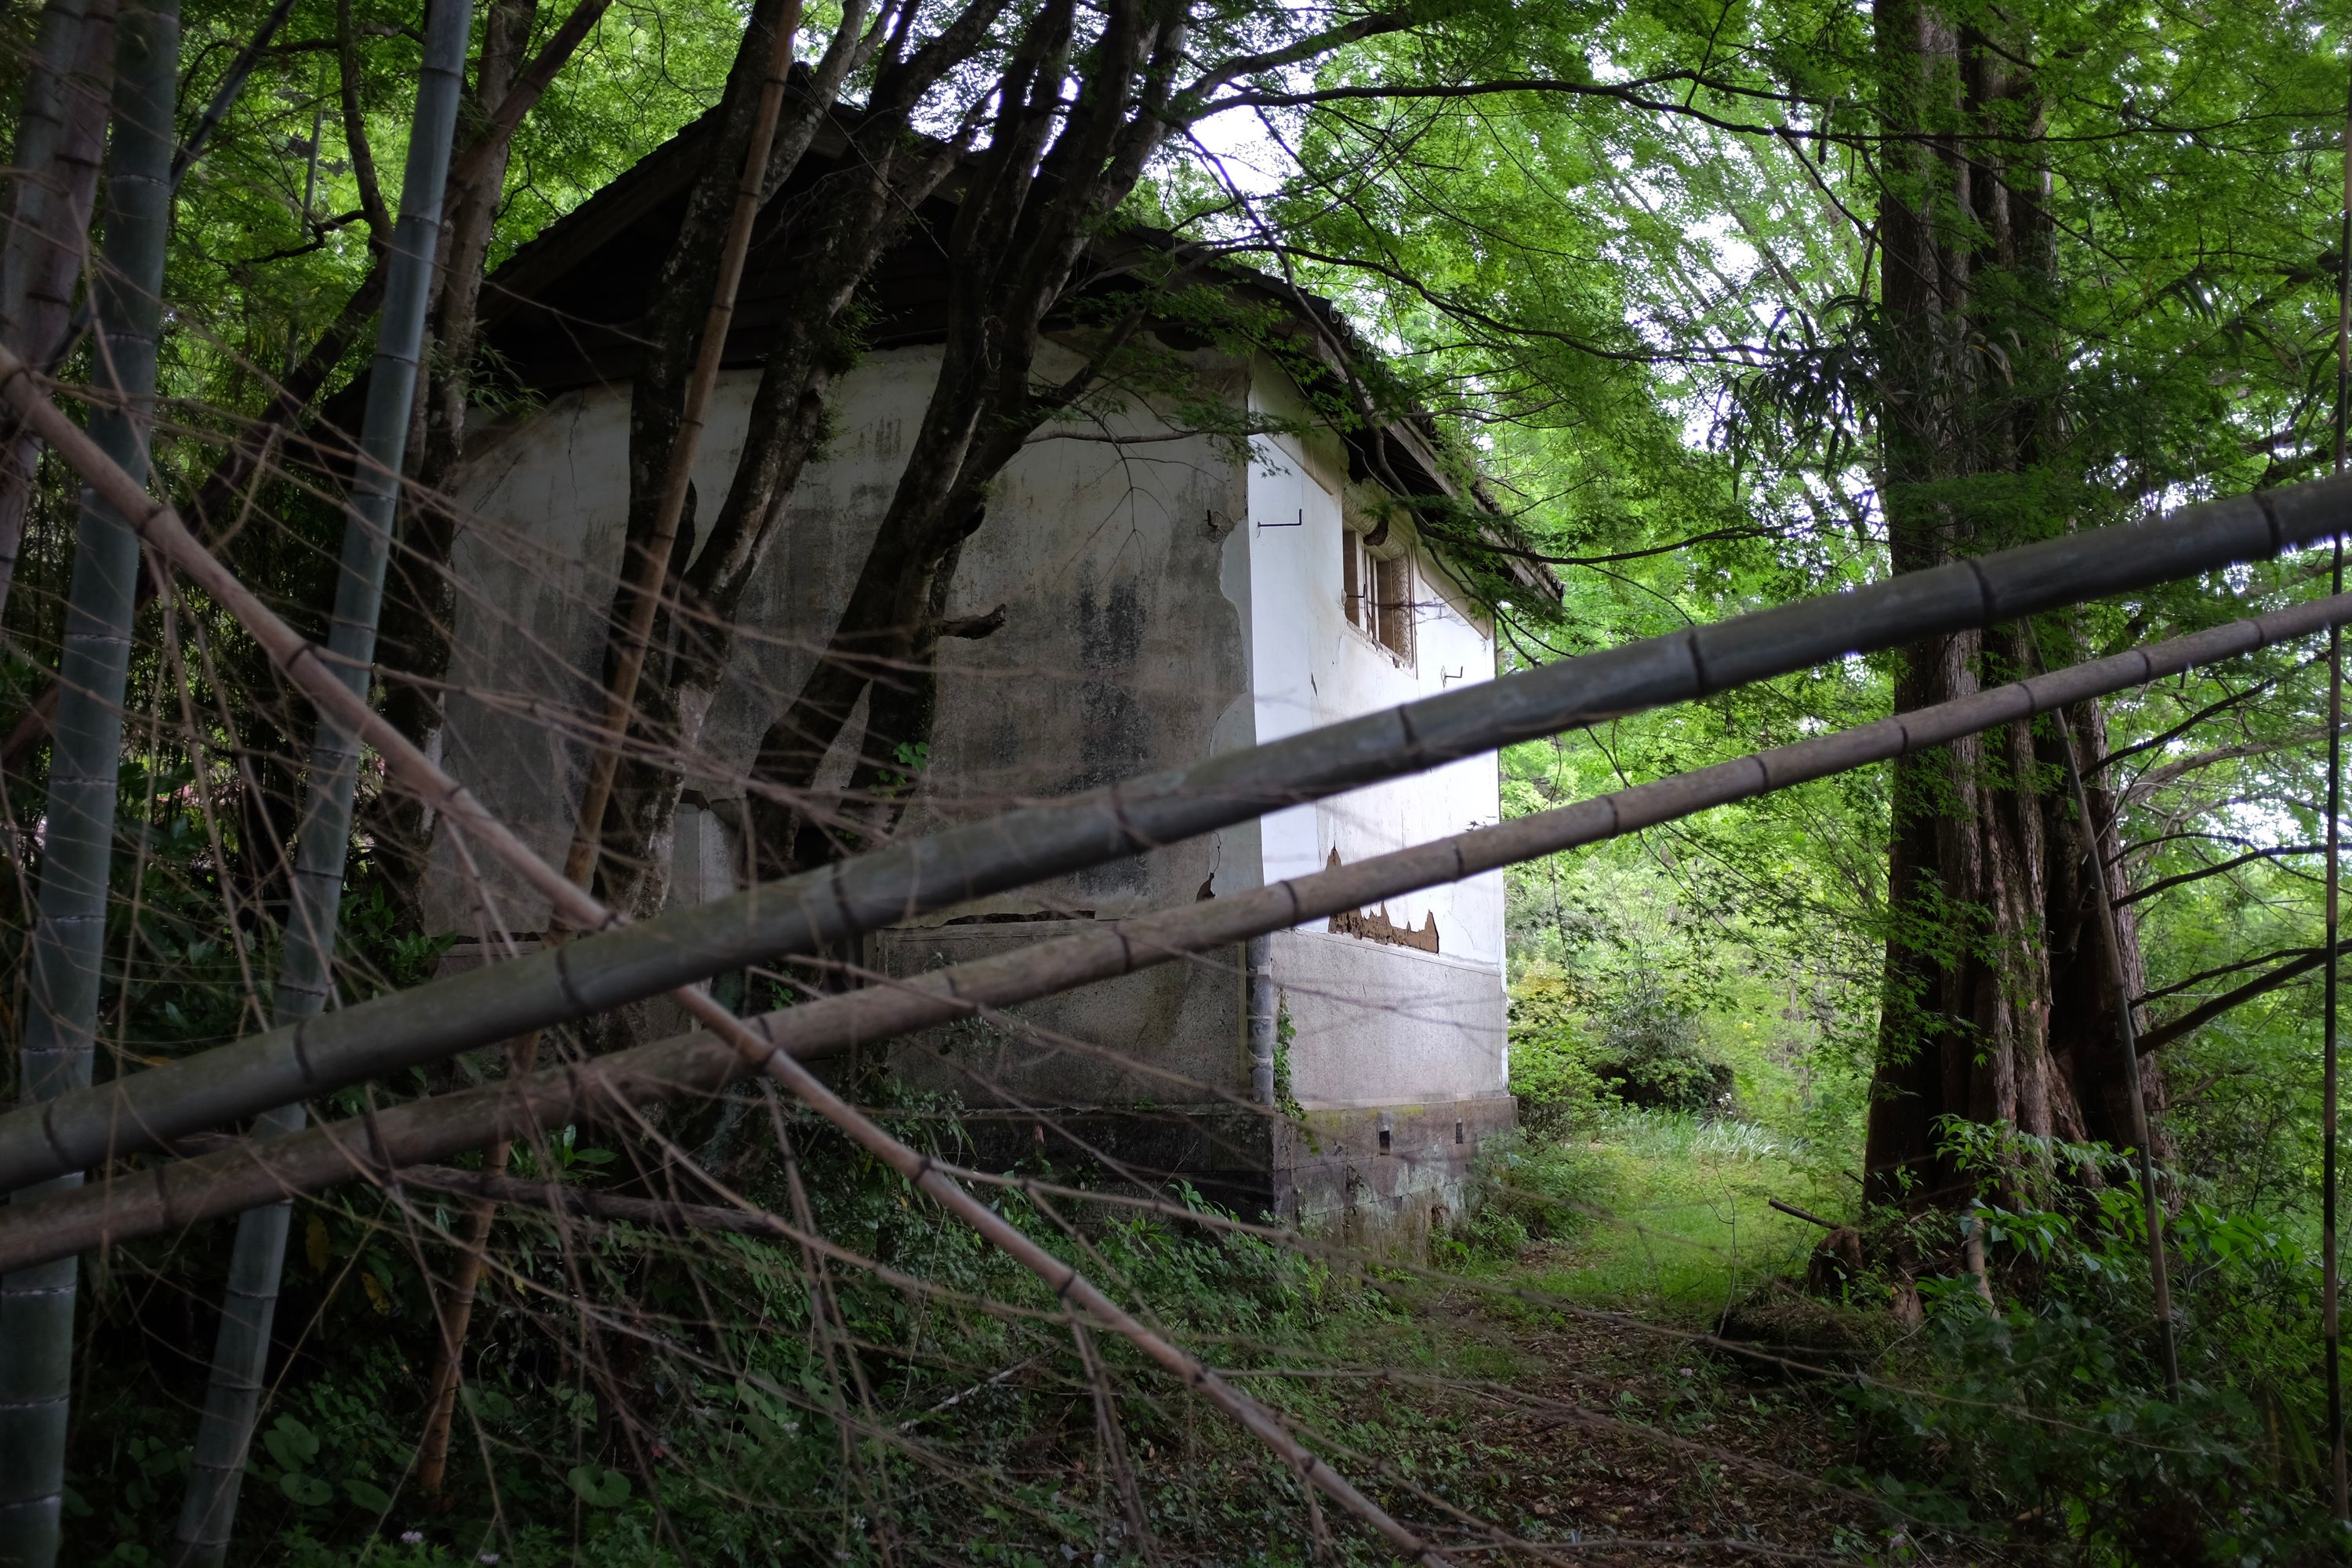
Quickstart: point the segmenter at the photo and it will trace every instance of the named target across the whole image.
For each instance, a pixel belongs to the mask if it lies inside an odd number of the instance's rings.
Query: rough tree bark
[[[2128,1103],[2106,991],[2085,834],[2063,787],[2058,738],[2021,721],[1895,764],[1883,1020],[1865,1152],[1866,1198],[1913,1206],[1964,1201],[1974,1188],[1937,1152],[1934,1122],[1946,1114],[2033,1134],[2128,1143]],[[2057,357],[2048,325],[2054,252],[2034,86],[2018,39],[1989,39],[1918,0],[1878,0],[1874,15],[1884,83],[1880,410],[1884,499],[1895,570],[1908,573],[2060,531],[2063,521],[2000,481],[2056,459]],[[2012,625],[1930,640],[1899,653],[1894,702],[1902,710],[1943,701],[2033,668],[2031,628]],[[2105,753],[2104,726],[2095,702],[2064,714],[2090,756]],[[2092,793],[2098,853],[2117,855],[2112,797]],[[2119,924],[2134,994],[2144,988],[2135,923],[2126,909]],[[2144,1080],[2153,1095],[2159,1077],[2150,1061]]]
[[[741,455],[723,501],[698,542],[690,513],[678,537],[638,693],[631,738],[602,821],[599,895],[638,916],[657,911],[667,894],[667,846],[685,776],[670,759],[692,751],[733,647],[732,620],[803,470],[824,439],[825,395],[855,358],[847,318],[861,285],[962,156],[963,135],[935,142],[914,134],[935,87],[978,49],[1003,10],[1003,0],[975,0],[918,46],[911,6],[885,4],[862,36],[863,9],[853,6],[814,72],[795,75],[770,168],[772,193],[798,164],[850,69],[871,60],[875,87],[845,126],[850,151],[815,190],[789,205],[773,245],[800,286],[762,363]],[[657,289],[660,317],[632,392],[628,548],[640,551],[652,533],[701,323],[691,318],[706,290],[730,190],[720,164],[699,182]],[[609,625],[625,627],[632,596],[625,585],[616,596]],[[608,637],[604,671],[609,680],[621,648]]]

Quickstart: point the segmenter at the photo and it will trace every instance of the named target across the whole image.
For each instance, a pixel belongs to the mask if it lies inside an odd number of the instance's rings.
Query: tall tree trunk
[[[114,0],[54,0],[45,14],[17,139],[16,195],[5,245],[0,245],[0,336],[36,366],[50,364],[63,347],[76,284],[82,267],[114,73]],[[41,444],[12,418],[0,418],[0,609],[5,609],[35,485]]]
[[[139,565],[137,538],[113,509],[85,491],[80,509],[60,672],[62,686],[49,782],[18,1086],[25,1101],[42,1101],[91,1081],[121,739],[121,715]],[[176,0],[166,0],[122,17],[112,142],[107,171],[108,222],[96,313],[104,351],[98,374],[113,394],[92,416],[91,434],[109,456],[142,481],[147,472],[166,241],[179,37]],[[79,1264],[71,1258],[0,1279],[0,1563],[14,1568],[51,1568],[58,1550]],[[15,1194],[19,1203],[81,1184],[79,1173]]]
[[[432,9],[382,313],[342,547],[329,646],[340,680],[363,697],[372,679],[379,611],[395,518],[442,218],[443,198],[471,24],[470,0],[437,0]],[[290,1217],[291,1202],[280,1202],[240,1215],[194,1463],[175,1536],[173,1562],[186,1568],[217,1568],[226,1558],[245,1464],[259,1407]],[[361,749],[348,727],[321,713],[317,722],[286,927],[286,951],[273,1005],[278,1025],[317,1015],[329,996]],[[282,1137],[304,1126],[304,1109],[295,1103],[256,1119],[255,1137]]]
[[[1894,765],[1887,936],[1879,1058],[1868,1121],[1865,1188],[1869,1200],[1914,1206],[1965,1201],[1974,1188],[1938,1152],[1935,1122],[1948,1115],[2032,1134],[2127,1142],[2118,1044],[2105,994],[2095,900],[2083,858],[2090,845],[2061,786],[2059,741],[2021,721]],[[1881,488],[1895,571],[1910,572],[2062,531],[2065,521],[2007,479],[2065,459],[2054,436],[2059,360],[2051,326],[2054,261],[2033,85],[2018,39],[1999,47],[1918,0],[1880,0],[1874,9],[1887,137],[1882,154]],[[2038,657],[2028,626],[1932,639],[1899,654],[1894,699],[1898,710],[1937,703],[2031,670]],[[2102,727],[2094,703],[2071,719],[2099,755]],[[2125,921],[2127,970],[2138,970],[2136,926]],[[2095,830],[2111,847],[2113,826]]]

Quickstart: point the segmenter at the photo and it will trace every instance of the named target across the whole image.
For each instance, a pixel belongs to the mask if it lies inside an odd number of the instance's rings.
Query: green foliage
[[[1616,1097],[1633,1106],[1699,1113],[1728,1110],[1732,1100],[1732,1071],[1728,1065],[1712,1057],[1700,1038],[1696,1008],[1670,996],[1658,976],[1640,973],[1602,1008],[1588,1051],[1592,1071]]]
[[[1580,1021],[1580,995],[1562,974],[1541,965],[1530,967],[1513,983],[1509,1008],[1509,1086],[1517,1106],[1520,1123],[1532,1136],[1558,1138],[1591,1117],[1599,1108],[1607,1089],[1588,1064]]]
[[[1593,1003],[1586,1004],[1575,987],[1557,972],[1538,965],[1523,973],[1513,986],[1511,1007],[1511,1089],[1529,1129],[1549,1136],[1579,1125],[1614,1103],[1698,1113],[1727,1113],[1733,1107],[1734,1069],[1709,1049],[1696,1007],[1670,994],[1657,975],[1634,971]]]
[[[1474,1172],[1475,1197],[1467,1215],[1443,1249],[1461,1262],[1508,1262],[1537,1242],[1571,1240],[1602,1212],[1612,1194],[1608,1167],[1580,1144],[1557,1142],[1522,1134],[1488,1140],[1480,1150]]]
[[[1921,1537],[1987,1532],[2079,1549],[2088,1561],[2158,1563],[2289,1563],[2342,1539],[2323,1510],[2325,1454],[2313,1438],[2322,1400],[2308,1347],[2316,1305],[2316,1262],[2273,1223],[2192,1203],[2177,1216],[2168,1234],[2183,1340],[2183,1384],[2178,1403],[2166,1396],[2154,1358],[2145,1245],[2137,1189],[2108,1187],[2085,1212],[1990,1208],[1984,1214],[2004,1306],[1989,1310],[1964,1280],[1922,1281],[1929,1330],[1906,1370],[1932,1381],[1870,1380],[1850,1395],[1879,1458],[1857,1476]]]
[[[1293,1081],[1292,1047],[1296,1038],[1297,1029],[1285,995],[1277,1003],[1273,1076],[1275,1106],[1286,1119],[1303,1127],[1306,1118],[1304,1107],[1297,1099]],[[1309,1132],[1310,1145],[1314,1140]]]

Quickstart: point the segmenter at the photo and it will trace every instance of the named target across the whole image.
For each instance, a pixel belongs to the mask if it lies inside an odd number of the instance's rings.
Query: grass
[[[1772,1196],[1833,1216],[1842,1200],[1804,1157],[1802,1146],[1753,1123],[1650,1111],[1618,1113],[1581,1138],[1606,1200],[1588,1208],[1589,1221],[1568,1245],[1527,1260],[1537,1287],[1582,1305],[1633,1311],[1690,1325],[1714,1319],[1771,1274],[1802,1273],[1807,1253],[1822,1234],[1818,1228],[1769,1208]]]

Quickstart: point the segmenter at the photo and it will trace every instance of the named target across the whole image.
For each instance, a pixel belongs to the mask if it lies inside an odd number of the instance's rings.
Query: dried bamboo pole
[[[2154,523],[2074,535],[1547,666],[1045,805],[1015,810],[531,955],[355,1005],[0,1118],[0,1191],[165,1142],[320,1092],[657,994],[689,980],[824,947],[861,931],[1560,729],[1726,689],[1833,658],[2020,616],[2328,539],[2352,506],[2352,481],[2329,479],[2183,510]],[[343,713],[370,745],[409,758],[403,777],[480,844],[506,843],[527,877],[559,907],[576,908],[581,891],[529,854],[494,817],[362,703]],[[172,510],[142,500],[141,525],[153,544],[250,626],[276,662],[302,679],[311,650],[204,551]],[[79,431],[0,346],[0,394],[78,467],[104,468]]]
[[[1413,1560],[1433,1564],[1445,1561],[1439,1552],[1301,1447],[1274,1414],[1128,1313],[1083,1275],[1066,1266],[971,1194],[933,1161],[898,1141],[841,1099],[763,1030],[733,1016],[699,990],[672,994],[737,1056],[735,1068],[764,1071],[879,1159],[1054,1288],[1055,1294],[1127,1338],[1153,1361],[1233,1416],[1313,1484]],[[2245,622],[2168,646],[2171,666],[2147,649],[1987,693],[1906,720],[1893,720],[1824,740],[1837,743],[1804,742],[1645,788],[1654,805],[1690,795],[1693,781],[1745,795],[1775,786],[1775,761],[1789,769],[1789,752],[1798,752],[1797,770],[1781,773],[1780,783],[1793,782],[1807,764],[1821,773],[1856,765],[1875,747],[1890,754],[1953,739],[1955,723],[1982,728],[2032,712],[2034,703],[2071,700],[2084,679],[2147,679],[2266,635],[2262,623]],[[1442,880],[1466,875],[1464,841],[1458,838],[1404,856],[1437,849],[1439,866],[1450,855],[1454,869],[1426,879]],[[1292,924],[1300,915],[1296,883],[1261,891],[1280,894],[1290,908],[1276,920]],[[1488,847],[1511,840],[1524,822],[1475,835]],[[1629,831],[1623,808],[1614,800],[1605,802],[1611,831]],[[383,1155],[384,1116],[369,1120],[367,1140]],[[2267,618],[2271,628],[2304,626],[2310,618],[2289,614]],[[1349,882],[1347,870],[1326,873],[1323,890]],[[233,1152],[232,1159],[277,1153],[268,1144]],[[2341,597],[2326,603],[2327,615],[2341,616],[2352,609]],[[1117,945],[1130,965],[1136,950],[1129,936]],[[352,1150],[331,1142],[327,1152],[347,1161]],[[959,995],[956,1009],[967,1012],[973,1004]],[[409,1109],[429,1111],[441,1101]]]
[[[331,667],[345,689],[366,700],[442,219],[442,210],[470,33],[471,0],[436,0],[430,12],[397,221],[386,262],[386,283],[342,542],[328,648]],[[282,1201],[247,1211],[238,1220],[207,1388],[171,1560],[177,1568],[218,1568],[227,1557],[247,1452],[258,1413],[290,1220],[290,1205]],[[282,1025],[321,1012],[330,992],[362,746],[341,720],[325,711],[318,717],[292,876],[292,897],[272,1016]],[[299,1100],[266,1110],[253,1124],[256,1137],[278,1137],[301,1130],[306,1114]]]
[[[801,14],[801,0],[784,0],[746,149],[712,295],[685,393],[679,426],[672,442],[651,536],[639,550],[627,585],[629,607],[613,680],[608,688],[575,826],[562,870],[567,879],[585,889],[593,887],[604,816],[623,752],[656,617],[725,349],[755,220],[760,209]]]
[[[121,721],[141,549],[135,517],[145,509],[163,270],[170,220],[169,176],[179,42],[177,0],[128,9],[119,21],[113,137],[106,171],[107,233],[99,274],[100,367],[111,390],[78,438],[104,464],[108,479],[82,493],[60,668],[61,690],[47,797],[19,1070],[22,1096],[33,1103],[89,1085],[91,1077],[121,750]],[[71,1381],[78,1263],[70,1255],[0,1279],[0,1563],[14,1568],[49,1568],[58,1557]],[[56,1176],[53,1190],[79,1185],[79,1171]]]
[[[1981,625],[2079,597],[2086,535],[1964,563],[1965,573],[1924,572],[1841,598],[1841,626],[1816,624],[1821,605],[1796,606],[1745,619],[1776,651],[1710,645],[1709,627],[1636,648],[1631,685],[1646,702],[1695,682],[1701,692],[1769,675],[1790,651],[1789,631],[1801,628],[1848,650],[1924,636],[1944,624]],[[915,1152],[863,1116],[789,1056],[765,1049],[758,1036],[698,988],[670,992],[687,1011],[873,1154],[1052,1287],[1057,1298],[1082,1307],[1251,1431],[1317,1486],[1415,1561],[1443,1562],[1438,1552],[1300,1447],[1271,1412],[1142,1324]],[[561,917],[587,930],[615,929],[621,920],[532,854],[509,829],[334,679],[308,644],[200,547],[169,507],[152,506],[131,484],[122,502],[145,537],[241,622],[287,675],[324,708],[346,717],[378,750],[402,786],[429,797],[455,826],[548,896]],[[2090,553],[2121,586],[2200,571],[2212,552],[2269,553],[2298,536],[2295,512],[2269,499],[2202,509],[2194,527],[2126,530],[2139,552],[2128,562],[2095,546]],[[1388,740],[1370,777],[1486,750],[1530,716],[1488,690],[1489,709],[1463,707],[1443,697],[1385,715],[1388,724],[1335,726],[1322,739]],[[87,444],[26,382],[22,362],[0,350],[0,388],[101,491],[121,490],[128,478]],[[1368,781],[1361,757],[1301,755],[1295,745],[1261,748],[1250,760],[1287,759],[1318,794]],[[1093,806],[1131,847],[1151,843],[1132,823],[1137,791],[1111,789]],[[1297,775],[1277,772],[1241,804],[1228,792],[1210,809],[1230,813],[1270,789],[1294,795]],[[1046,834],[1061,855],[1104,858],[1103,847]],[[831,868],[828,889],[854,921],[843,893],[847,865]],[[1543,694],[1545,683],[1523,677],[1513,695]],[[1021,868],[1029,880],[1042,874],[1033,860]]]
[[[2352,595],[2308,603],[1899,716],[1282,883],[1147,915],[916,977],[824,998],[746,1021],[772,1049],[807,1060],[1246,941],[1251,937],[1547,854],[1585,846],[1821,777],[1949,742],[1961,736],[2313,633],[2352,617]],[[747,1070],[734,1047],[697,1033],[496,1084],[383,1110],[366,1121],[329,1124],[289,1139],[222,1149],[18,1213],[0,1213],[0,1268],[109,1241],[170,1231],[277,1195],[355,1180],[395,1182],[404,1168],[566,1122],[623,1119],[628,1107],[719,1088]]]
[[[2328,732],[2325,879],[2325,970],[2323,1008],[2323,1174],[2322,1181],[2323,1347],[2332,1507],[2338,1522],[2352,1521],[2352,1493],[2348,1493],[2341,1359],[2339,1239],[2336,1220],[2340,1193],[2339,1111],[2339,922],[2343,668],[2340,629],[2329,637]],[[2352,88],[2348,88],[2343,157],[2343,209],[2339,255],[2337,379],[2334,422],[2334,475],[2341,479],[2347,469],[2347,420],[2352,410]],[[2344,541],[2340,532],[2334,541],[2330,582],[2340,594],[2344,577]]]
[[[2072,729],[2062,715],[2057,730],[2082,834],[2099,916],[2100,941],[2106,959],[2112,1011],[2125,1065],[2125,1091],[2142,1192],[2159,1364],[2165,1376],[2168,1399],[2179,1402],[2179,1371],[2165,1241],[2163,1204],[2157,1187],[2132,991],[2126,972],[2115,898],[2100,826],[2090,806]],[[2327,626],[2331,642],[2339,636],[2338,622]]]
[[[629,611],[613,679],[608,689],[562,875],[583,890],[593,889],[603,820],[635,709],[645,660],[726,344],[783,100],[801,12],[800,0],[784,0],[777,18],[702,334],[686,390],[680,424],[672,444],[652,535],[637,553],[627,580]],[[426,1415],[417,1461],[417,1487],[427,1499],[440,1496],[471,1313],[496,1208],[496,1202],[484,1198],[468,1212],[457,1263],[436,1308],[442,1331],[427,1389]],[[518,1037],[508,1048],[509,1074],[529,1073],[537,1060],[541,1031],[534,1029]],[[503,1142],[488,1152],[487,1169],[503,1173],[511,1151]],[[559,920],[548,934],[551,945],[568,935]]]

